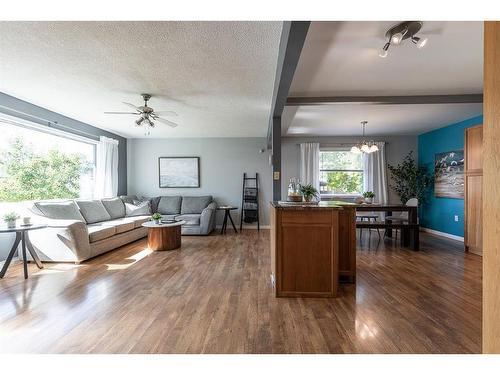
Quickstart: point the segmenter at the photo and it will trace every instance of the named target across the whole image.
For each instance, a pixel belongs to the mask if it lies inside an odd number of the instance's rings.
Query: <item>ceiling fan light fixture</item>
[[[420,49],[424,47],[428,43],[428,38],[421,38],[415,35],[421,30],[423,25],[423,21],[406,21],[400,23],[393,26],[386,32],[385,37],[388,38],[389,42],[387,42],[379,53],[379,57],[385,58],[388,54],[388,45],[398,45],[402,44],[405,40],[409,39]]]
[[[426,38],[412,37],[412,41],[416,44],[417,48],[420,48],[418,49],[425,47],[428,41],[428,38]]]
[[[144,117],[140,117],[139,119],[135,121],[135,123],[137,126],[141,126],[142,122],[144,121]]]
[[[392,35],[390,41],[391,39],[391,43],[395,45],[399,45],[402,41],[405,34],[406,34],[406,30],[405,32],[399,32]]]

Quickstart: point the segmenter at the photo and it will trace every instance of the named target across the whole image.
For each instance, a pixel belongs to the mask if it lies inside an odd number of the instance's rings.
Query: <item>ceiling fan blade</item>
[[[175,123],[165,119],[158,117],[156,117],[156,120],[173,128],[177,127],[179,125]]]
[[[137,115],[141,113],[133,112],[104,112],[104,114],[128,114]]]
[[[140,112],[141,112],[140,108],[130,103],[125,102],[121,102],[124,104],[130,107],[135,109]]]
[[[178,115],[176,112],[172,111],[154,111],[154,114],[159,115],[175,116],[179,116]]]

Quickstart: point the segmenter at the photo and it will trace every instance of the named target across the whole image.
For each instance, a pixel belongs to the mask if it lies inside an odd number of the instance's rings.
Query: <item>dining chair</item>
[[[356,220],[363,222],[365,218],[368,222],[369,222],[373,220],[373,222],[377,222],[379,215],[375,213],[365,212],[356,212]],[[359,228],[360,230],[360,241],[362,238],[362,229],[364,228]],[[378,233],[379,238],[381,238],[379,228],[376,228]],[[369,232],[369,234],[371,234],[371,230],[372,229],[368,228]]]
[[[385,217],[385,220],[389,220],[393,222],[398,222],[402,223],[408,221],[408,212],[400,212],[399,214],[395,215],[390,215]],[[418,205],[418,199],[416,198],[410,198],[405,204],[405,206],[413,207],[417,207]],[[395,234],[395,239],[397,242],[397,235],[400,228],[395,228],[396,236]],[[387,233],[387,229],[384,233],[384,237],[385,237]]]

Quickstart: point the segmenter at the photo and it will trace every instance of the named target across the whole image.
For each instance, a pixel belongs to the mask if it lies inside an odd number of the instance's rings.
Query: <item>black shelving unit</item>
[[[246,223],[252,223],[257,221],[257,227],[260,231],[259,206],[259,194],[258,173],[255,173],[255,177],[247,177],[246,172],[243,175],[242,202],[242,213],[240,219],[240,232],[242,229],[243,221]]]

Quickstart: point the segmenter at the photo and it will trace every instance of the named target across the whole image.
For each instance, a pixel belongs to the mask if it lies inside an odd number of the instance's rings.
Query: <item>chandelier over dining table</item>
[[[373,140],[367,141],[365,139],[365,128],[368,121],[361,121],[362,129],[362,140],[358,143],[352,147],[350,151],[355,154],[367,153],[368,154],[370,153],[379,151],[378,147]]]

